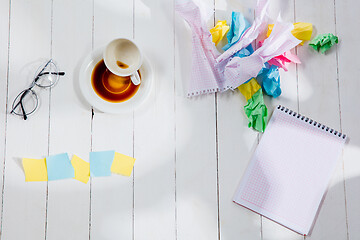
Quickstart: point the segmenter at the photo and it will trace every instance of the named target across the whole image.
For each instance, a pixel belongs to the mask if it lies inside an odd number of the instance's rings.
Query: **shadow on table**
[[[360,221],[360,211],[358,204],[360,201],[360,177],[356,177],[345,180],[345,185],[343,181],[341,181],[329,188],[323,199],[322,204],[317,214],[312,231],[310,233],[307,239],[325,239],[330,240],[345,239],[349,230],[349,226],[359,225]],[[360,234],[359,229],[356,234]],[[346,202],[345,199],[345,191],[346,193]]]
[[[344,217],[345,210],[344,191],[344,186],[343,182],[340,182],[331,187],[328,192],[327,196],[324,200],[324,204],[320,209],[311,237],[321,235],[321,239],[333,240],[341,239],[336,234],[342,234],[346,220]],[[153,188],[149,188],[147,194],[154,194],[150,201],[145,205],[135,205],[136,211],[146,211],[161,204],[169,198],[173,198],[173,196],[169,196],[169,193],[163,190],[162,186],[154,186]],[[158,166],[144,175],[136,178],[136,184],[140,184],[145,185],[147,180],[152,178],[152,176],[158,176],[163,174],[170,169],[173,163],[170,163]],[[198,196],[196,192],[188,196],[189,198],[193,198],[200,204],[200,208],[211,208],[210,205],[209,199],[202,199],[200,193]],[[346,189],[351,190],[360,189],[360,178],[357,177],[346,180]],[[346,196],[352,196],[347,199],[348,206],[355,205],[354,202],[359,202],[360,198],[360,194],[357,192],[352,192],[348,191]],[[159,7],[159,5],[156,1],[148,0],[141,1],[150,8]],[[240,207],[236,208],[232,208],[234,211],[234,217],[238,214],[243,214],[247,211]],[[232,196],[228,195],[229,196],[220,196],[223,202],[229,201],[229,205],[237,206],[230,201]],[[222,235],[224,240],[233,240],[225,231]],[[249,217],[253,219],[257,219],[257,215],[249,212]],[[108,193],[109,189],[102,189],[96,193]],[[103,217],[113,214],[109,208],[109,212],[104,212]],[[119,189],[130,187],[126,184],[120,184]],[[106,223],[107,219],[98,219],[97,221]],[[187,150],[183,148],[176,150],[180,153]],[[240,178],[230,180],[237,184]],[[189,187],[192,183],[192,179],[188,179]],[[199,175],[199,179],[201,178],[202,170],[197,173]],[[189,166],[191,166],[191,159],[187,159]],[[169,156],[159,156],[162,158],[172,158]],[[212,218],[217,220],[217,216],[210,216]],[[231,0],[230,3],[237,3],[233,0]],[[182,62],[189,60],[187,59],[182,59]],[[162,183],[165,185],[174,183]],[[258,224],[249,222],[249,225],[254,224]],[[189,142],[192,136],[189,135]],[[184,51],[189,51],[189,49],[184,49]],[[180,96],[185,98],[185,94]],[[159,162],[167,162],[162,160]],[[221,217],[219,220],[222,221]]]

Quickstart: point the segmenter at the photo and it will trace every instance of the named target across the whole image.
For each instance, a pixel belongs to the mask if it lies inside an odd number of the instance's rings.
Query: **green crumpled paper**
[[[319,52],[319,51],[323,54],[330,49],[333,45],[338,43],[338,37],[332,34],[332,33],[329,33],[325,34],[321,34],[317,36],[312,40],[310,41],[309,45],[317,51]]]
[[[248,126],[260,132],[264,132],[266,127],[268,114],[266,105],[265,104],[263,98],[263,93],[261,87],[248,101],[246,105],[244,107],[245,114],[247,115],[249,122]]]

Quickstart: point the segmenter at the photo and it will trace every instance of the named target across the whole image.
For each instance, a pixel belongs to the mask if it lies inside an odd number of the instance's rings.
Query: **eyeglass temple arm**
[[[64,76],[65,74],[65,72],[42,72],[44,73],[39,73],[35,79],[34,78],[34,83],[36,83],[39,79],[40,77],[47,74],[54,75]]]
[[[40,71],[33,82],[33,83],[37,81],[39,77],[39,75],[40,77],[42,73],[46,68],[52,61],[52,59],[50,59],[44,66]],[[34,83],[32,86],[33,88]]]
[[[21,109],[23,113],[23,116],[24,120],[27,120],[27,115],[24,108],[22,101],[22,100],[21,98],[20,103]]]
[[[24,92],[20,98],[19,102],[15,105],[10,113],[13,113],[18,106],[20,105],[21,109],[23,113],[23,116],[24,120],[27,120],[27,116],[22,102],[24,97],[26,96],[31,89],[30,87],[29,89],[28,89],[25,91]]]
[[[18,106],[21,105],[21,106],[23,113],[25,112],[23,111],[24,109],[22,102],[23,98],[28,94],[29,91],[30,93],[31,88],[28,88],[28,89],[24,91],[24,92],[21,96],[19,101],[12,109],[10,113],[13,113]]]
[[[40,73],[36,78],[34,81],[35,83],[39,78],[41,76],[47,74],[54,74],[62,76],[66,75],[65,74],[65,72],[43,72],[45,73]],[[19,105],[20,104],[22,99],[26,96],[27,93],[28,95],[29,90],[31,90],[33,86],[31,86],[31,87],[26,90],[28,91],[25,91],[21,97],[19,102],[15,105],[10,113],[13,113],[14,111]]]
[[[47,74],[60,75],[61,76],[65,75],[65,72],[44,72],[37,75],[40,76]]]
[[[20,103],[21,109],[23,113],[24,120],[27,120],[27,115],[26,115],[24,107],[22,101],[23,99],[34,86],[36,84],[34,84],[24,92],[20,98],[19,102],[14,106],[10,113],[13,113],[15,110],[19,105]],[[62,76],[65,75],[65,72],[43,72],[50,62],[52,62],[52,59],[50,59],[41,70],[34,80],[33,83],[36,83],[40,77],[41,76],[47,74],[51,74],[58,75]]]

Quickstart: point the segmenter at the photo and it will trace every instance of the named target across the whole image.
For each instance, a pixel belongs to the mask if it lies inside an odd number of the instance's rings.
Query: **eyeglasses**
[[[55,85],[58,81],[60,77],[65,75],[65,72],[59,72],[57,67],[51,58],[50,60],[40,66],[36,72],[34,79],[31,84],[30,87],[24,90],[18,94],[14,101],[12,105],[12,109],[10,113],[15,115],[22,116],[24,120],[27,120],[28,116],[36,111],[39,105],[39,100],[37,95],[33,89],[36,86],[43,88],[50,88]]]

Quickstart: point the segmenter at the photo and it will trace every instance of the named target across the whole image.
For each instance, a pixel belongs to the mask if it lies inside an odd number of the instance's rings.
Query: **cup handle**
[[[132,81],[134,85],[139,85],[140,83],[140,77],[137,70],[136,72],[135,70],[134,74],[133,74],[130,76],[131,80]]]

